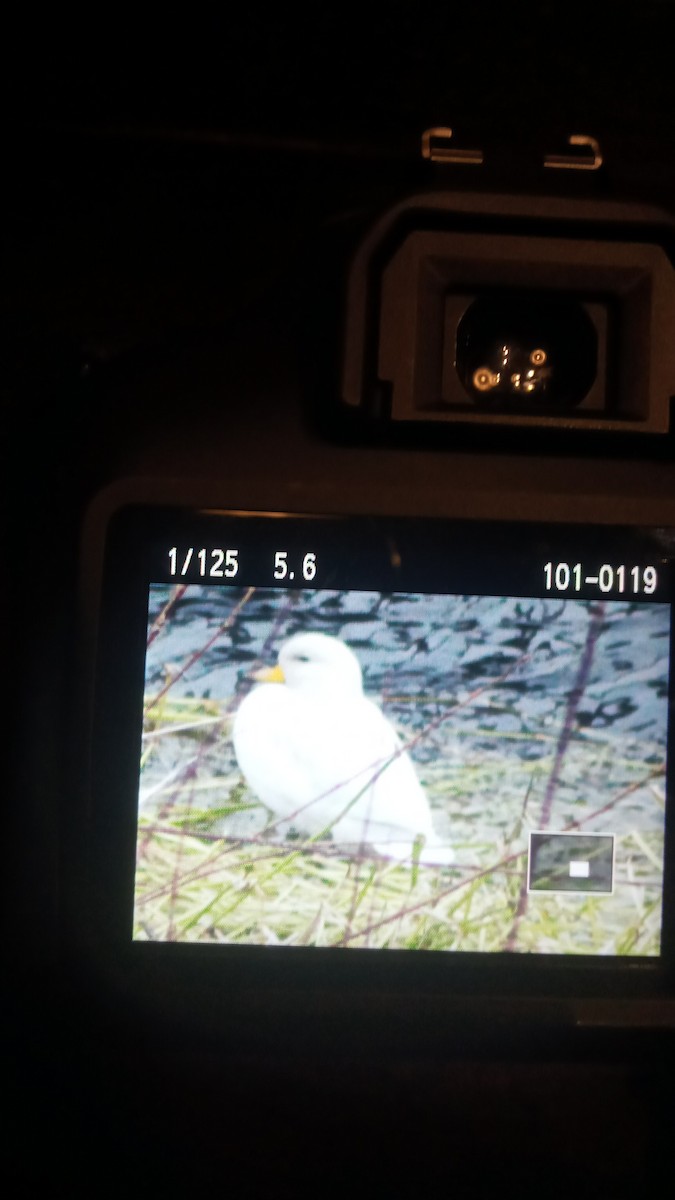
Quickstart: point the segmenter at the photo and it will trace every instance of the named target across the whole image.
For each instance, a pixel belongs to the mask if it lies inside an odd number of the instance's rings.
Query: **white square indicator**
[[[590,866],[589,861],[579,860],[570,860],[569,865],[569,878],[589,878],[590,874]]]
[[[613,834],[531,831],[529,837],[528,892],[578,893],[612,894],[613,888],[615,838]]]

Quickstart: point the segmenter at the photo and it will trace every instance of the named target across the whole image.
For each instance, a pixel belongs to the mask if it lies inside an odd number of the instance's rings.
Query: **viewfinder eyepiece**
[[[653,209],[538,197],[511,198],[436,192],[408,199],[386,213],[363,240],[351,265],[347,299],[341,400],[344,405],[361,411],[370,428],[415,423],[452,424],[460,445],[463,427],[474,430],[531,429],[548,438],[557,429],[566,436],[630,434],[611,443],[620,451],[635,452],[635,436],[672,434],[671,399],[675,393],[675,225]]]
[[[476,404],[494,411],[545,413],[569,410],[580,404],[592,387],[597,371],[598,348],[596,331],[582,304],[573,299],[559,299],[537,293],[506,293],[481,296],[471,303],[456,329],[448,328],[446,336],[456,342],[455,362],[458,375],[468,395]]]

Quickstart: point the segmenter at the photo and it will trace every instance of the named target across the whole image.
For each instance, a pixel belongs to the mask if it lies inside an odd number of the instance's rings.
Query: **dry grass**
[[[239,791],[217,812],[174,805],[168,820],[140,819],[135,934],[137,939],[281,945],[484,951],[504,950],[512,929],[524,879],[525,851],[502,846],[497,854],[494,843],[457,845],[458,868],[406,867],[373,857],[345,858],[331,842],[273,842],[260,835],[246,839],[208,834],[208,825],[250,812],[256,805],[238,803]],[[620,837],[616,855],[616,887],[610,903],[605,895],[530,894],[513,949],[529,952],[654,955],[659,950],[661,834],[654,833]],[[473,865],[458,865],[469,856]]]

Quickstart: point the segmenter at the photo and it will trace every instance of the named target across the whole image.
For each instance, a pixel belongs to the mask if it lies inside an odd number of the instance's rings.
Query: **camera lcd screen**
[[[135,837],[133,938],[138,941],[281,947],[653,958],[662,953],[671,643],[671,534],[667,531],[466,522],[203,514],[149,536],[139,555],[138,618],[144,644],[135,675],[143,700]]]

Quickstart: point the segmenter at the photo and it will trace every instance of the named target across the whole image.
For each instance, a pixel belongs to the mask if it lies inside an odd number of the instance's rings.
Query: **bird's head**
[[[362,678],[360,665],[356,657],[346,644],[339,639],[322,633],[298,633],[287,640],[281,648],[277,666],[270,670],[258,673],[256,677],[268,682],[283,682],[292,690],[329,699],[332,695],[354,696],[362,694]]]

